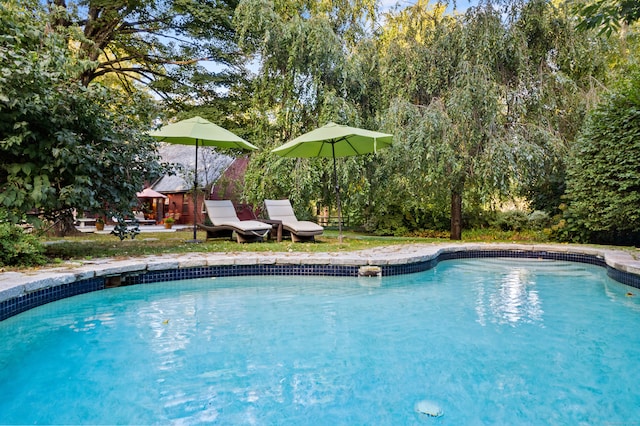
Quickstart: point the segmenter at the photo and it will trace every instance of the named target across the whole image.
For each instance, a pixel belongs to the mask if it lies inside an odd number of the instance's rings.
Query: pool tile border
[[[441,261],[459,259],[500,257],[557,260],[585,263],[605,267],[609,277],[626,285],[640,289],[640,262],[628,252],[602,249],[584,246],[504,244],[460,244],[440,245],[415,244],[382,247],[356,252],[338,253],[196,253],[183,255],[147,257],[123,260],[103,259],[91,262],[73,264],[67,267],[39,271],[33,274],[12,272],[0,273],[0,321],[35,307],[57,300],[114,286],[142,284],[196,278],[259,275],[332,276],[346,276],[357,277],[361,267],[378,266],[382,272],[382,276],[388,276],[415,273],[433,268]]]
[[[0,302],[0,321],[41,305],[65,298],[85,293],[104,289],[104,279],[98,278],[93,278],[36,290],[10,299],[4,300]]]

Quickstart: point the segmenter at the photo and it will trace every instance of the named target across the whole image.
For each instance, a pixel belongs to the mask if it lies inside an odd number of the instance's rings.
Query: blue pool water
[[[203,279],[127,287],[91,293],[45,305],[0,322],[0,423],[5,424],[359,424],[394,425],[403,424],[481,425],[547,424],[560,425],[626,424],[640,421],[640,332],[640,295],[627,295],[636,290],[609,279],[602,267],[555,261],[480,259],[442,262],[432,270],[416,274],[383,278],[255,277]],[[435,407],[442,416],[434,417],[418,412],[423,407]]]

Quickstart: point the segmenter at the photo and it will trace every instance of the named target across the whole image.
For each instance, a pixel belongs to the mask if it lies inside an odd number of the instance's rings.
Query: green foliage
[[[0,222],[0,266],[29,266],[40,265],[46,263],[46,259],[44,255],[45,250],[41,243],[33,235],[25,233],[21,227],[7,222]]]
[[[537,210],[530,213],[522,210],[514,210],[483,212],[482,214],[485,218],[485,225],[473,224],[473,228],[480,229],[489,227],[504,232],[531,232],[542,231],[549,228],[552,222],[551,218],[546,212]],[[481,214],[477,213],[474,216],[475,218]]]
[[[552,219],[547,212],[538,210],[536,210],[529,214],[528,219],[528,228],[534,230],[542,230],[550,228],[552,224]]]
[[[568,172],[567,183],[567,193],[568,207],[565,213],[565,225],[560,231],[561,238],[568,240],[627,243],[640,243],[640,178],[640,171],[637,166],[640,162],[640,73],[637,69],[631,71],[623,82],[591,114],[576,144]]]
[[[317,203],[328,206],[335,205],[334,184],[331,159],[297,159],[283,158],[271,153],[270,150],[305,132],[332,121],[361,127],[365,125],[356,98],[366,103],[365,109],[370,112],[374,101],[368,98],[363,81],[376,76],[368,68],[375,59],[373,45],[367,44],[368,56],[355,58],[351,53],[360,47],[359,43],[366,32],[365,25],[371,17],[376,3],[369,0],[362,2],[293,1],[245,0],[238,5],[235,18],[242,46],[247,54],[260,57],[260,68],[253,82],[253,101],[247,114],[255,132],[248,140],[257,140],[263,150],[253,154],[246,176],[245,195],[249,202],[260,205],[265,198],[290,198],[297,214],[303,217],[313,217],[312,207]],[[371,163],[364,159],[338,159],[338,183],[341,188],[344,216],[360,221],[369,186],[366,176]],[[375,130],[377,126],[365,126]]]
[[[539,147],[538,162],[530,164],[518,177],[519,185],[518,193],[529,200],[533,208],[556,215],[565,189],[565,171],[568,152],[580,129],[587,111],[597,100],[597,95],[605,88],[599,84],[594,85],[594,81],[605,81],[609,70],[609,62],[615,54],[615,47],[611,42],[595,36],[591,31],[576,33],[574,17],[565,3],[558,4],[538,1],[526,3],[514,28],[519,40],[529,47],[530,55],[522,64],[527,70],[520,88],[524,93],[513,92],[515,112],[527,121],[527,138]],[[536,72],[534,66],[542,67]]]
[[[493,224],[499,229],[503,231],[521,231],[528,228],[528,216],[526,212],[519,210],[506,210],[508,211],[497,212]]]
[[[178,0],[163,2],[152,0],[86,0],[49,1],[48,19],[51,29],[66,36],[70,44],[77,46],[81,57],[92,61],[92,65],[81,72],[81,82],[86,86],[99,79],[104,84],[117,86],[132,94],[142,84],[172,105],[191,104],[195,93],[202,100],[206,99],[215,103],[221,97],[218,92],[219,87],[228,87],[242,74],[236,66],[241,58],[234,42],[235,33],[231,24],[237,0]],[[201,62],[214,62],[218,67],[204,67]]]
[[[609,36],[614,32],[619,31],[622,23],[629,24],[636,22],[640,19],[640,3],[635,0],[597,0],[584,3],[578,4],[576,8],[582,19],[577,28],[582,30],[591,29],[599,29],[601,33]]]
[[[245,0],[238,6],[235,18],[242,45],[250,55],[259,55],[261,62],[260,72],[254,83],[255,96],[252,114],[256,115],[265,129],[279,141],[286,141],[298,134],[318,126],[322,112],[325,96],[330,96],[340,85],[344,60],[341,41],[334,29],[332,18],[322,11],[312,10],[312,2],[291,2],[285,3],[257,0]]]
[[[144,134],[154,109],[146,96],[138,94],[127,95],[100,85],[83,86],[75,79],[87,64],[74,56],[61,35],[49,32],[43,22],[13,4],[0,5],[0,26],[9,30],[0,40],[0,154],[3,159],[0,169],[0,206],[14,212],[11,220],[16,221],[24,212],[37,211],[51,221],[70,216],[72,209],[88,210],[105,214],[130,211],[137,201],[135,195],[146,181],[161,172],[154,140]]]
[[[385,23],[376,34],[345,39],[331,13],[315,8],[316,2],[289,2],[282,4],[265,0],[245,0],[238,7],[236,19],[243,46],[251,54],[258,54],[262,61],[255,83],[256,96],[250,114],[257,125],[253,139],[261,142],[263,151],[254,155],[246,178],[247,197],[256,204],[269,197],[291,197],[295,208],[305,210],[317,201],[325,205],[335,204],[330,162],[321,159],[302,160],[275,158],[269,150],[329,120],[394,133],[394,146],[371,157],[338,160],[338,178],[346,217],[354,224],[383,235],[449,227],[452,192],[464,192],[462,220],[467,226],[485,226],[487,207],[495,200],[526,196],[534,208],[556,214],[564,189],[566,155],[588,108],[600,89],[593,79],[604,80],[612,41],[603,41],[590,32],[575,34],[574,20],[566,5],[539,1],[514,3],[507,16],[488,4],[470,8],[464,16],[449,16],[440,8],[423,1],[385,13]]]
[[[586,95],[592,90],[594,77],[600,78],[606,69],[605,45],[588,33],[576,35],[565,9],[548,2],[535,1],[515,4],[506,21],[498,10],[485,6],[473,7],[461,18],[448,17],[437,9],[427,12],[423,1],[390,16],[381,39],[381,75],[382,93],[391,105],[384,116],[385,126],[396,134],[396,142],[379,167],[386,169],[387,184],[372,184],[378,191],[375,199],[388,201],[406,211],[438,209],[445,212],[450,210],[449,195],[464,192],[464,210],[480,206],[475,212],[479,214],[492,200],[524,195],[533,201],[534,207],[552,212],[556,211],[562,193],[566,152],[582,122],[589,100]]]

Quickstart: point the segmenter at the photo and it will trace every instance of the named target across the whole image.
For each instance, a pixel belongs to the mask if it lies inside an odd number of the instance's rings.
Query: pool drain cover
[[[418,402],[415,407],[415,410],[420,413],[433,417],[439,417],[444,414],[440,406],[436,403],[432,401],[427,400],[423,400]]]

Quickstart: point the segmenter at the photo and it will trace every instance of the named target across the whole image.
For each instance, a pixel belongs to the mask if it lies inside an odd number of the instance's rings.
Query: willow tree
[[[570,25],[549,2],[534,2],[511,10],[518,13],[508,20],[490,5],[472,8],[463,16],[449,17],[437,9],[425,14],[428,3],[419,2],[401,14],[392,16],[382,40],[383,82],[391,107],[387,119],[397,130],[396,159],[386,167],[397,167],[390,196],[402,201],[399,205],[404,217],[429,216],[424,207],[449,211],[451,239],[461,239],[465,194],[468,205],[484,205],[520,192],[523,182],[532,182],[566,149],[564,145],[582,118],[581,111],[563,111],[562,106],[574,108],[576,103],[562,101],[563,96],[579,87],[574,77],[579,72],[569,69],[576,57],[576,46],[590,44],[593,57],[599,52],[598,43],[587,37],[564,38],[550,30],[554,27],[565,28]],[[558,115],[567,120],[567,132],[558,126]],[[540,31],[540,26],[523,25],[536,19],[547,27]],[[549,16],[556,13],[557,21],[540,19],[541,14]],[[386,198],[383,189],[377,198]],[[449,198],[448,207],[444,202],[445,194]]]
[[[247,174],[246,187],[249,200],[258,203],[269,197],[290,197],[302,212],[310,200],[321,198],[328,202],[333,199],[329,163],[320,159],[285,159],[269,153],[271,149],[300,134],[331,121],[354,125],[361,125],[357,106],[349,97],[347,89],[347,67],[349,54],[364,36],[367,23],[375,16],[375,1],[371,0],[356,3],[348,1],[304,0],[283,2],[267,0],[244,0],[238,5],[235,22],[244,53],[256,58],[259,68],[252,87],[253,102],[248,112],[256,129],[254,140],[264,149],[253,156]]]

